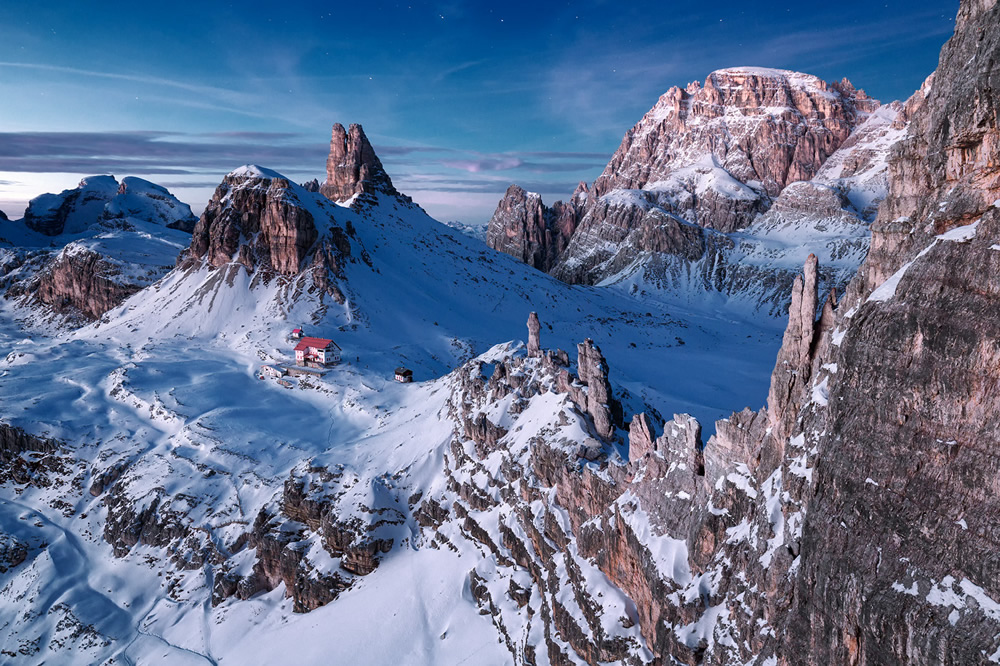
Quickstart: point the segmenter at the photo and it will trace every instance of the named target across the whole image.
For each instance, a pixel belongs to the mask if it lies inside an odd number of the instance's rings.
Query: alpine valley
[[[996,0],[963,0],[937,69],[908,101],[881,104],[850,84],[785,70],[733,66],[666,92],[625,137],[600,177],[552,205],[512,184],[480,239],[434,219],[395,186],[360,125],[333,125],[325,179],[301,185],[264,166],[244,165],[225,175],[199,219],[165,188],[135,177],[89,176],[75,189],[33,198],[22,218],[0,223],[0,662],[34,664],[705,664],[735,666],[999,663],[1000,643],[1000,7]]]

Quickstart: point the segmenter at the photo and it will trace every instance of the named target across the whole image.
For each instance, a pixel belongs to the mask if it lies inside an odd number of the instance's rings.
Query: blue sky
[[[248,161],[276,169],[297,180],[322,179],[331,124],[361,122],[396,185],[438,218],[483,224],[511,182],[542,193],[547,202],[568,196],[578,180],[594,180],[626,132],[668,87],[703,79],[710,71],[728,66],[753,65],[801,70],[831,81],[845,76],[880,100],[905,99],[936,66],[939,49],[951,33],[958,2],[831,2],[820,8],[787,3],[685,2],[443,2],[177,2],[161,4],[108,1],[99,3],[4,0],[0,9],[0,209],[18,218],[30,196],[74,186],[81,176],[102,173],[138,175],[167,186],[199,213],[224,173]]]

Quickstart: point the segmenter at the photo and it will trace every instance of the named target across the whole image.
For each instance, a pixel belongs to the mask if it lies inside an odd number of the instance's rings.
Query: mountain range
[[[850,85],[788,71],[741,67],[712,72],[703,83],[669,90],[626,136],[602,176],[551,207],[514,185],[499,204],[483,243],[433,219],[396,188],[360,126],[333,126],[325,180],[301,185],[266,167],[246,164],[225,175],[199,219],[163,188],[136,178],[87,177],[76,190],[35,198],[21,220],[0,220],[0,405],[0,652],[18,663],[176,663],[793,664],[980,663],[1000,661],[996,443],[1000,440],[1000,291],[993,276],[1000,267],[999,4],[964,0],[937,70],[907,102],[881,105]],[[339,348],[340,362],[324,369],[295,365],[302,330]],[[395,382],[396,368],[412,370],[414,382]]]

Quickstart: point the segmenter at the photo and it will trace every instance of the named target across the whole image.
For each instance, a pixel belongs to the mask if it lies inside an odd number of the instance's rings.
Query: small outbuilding
[[[302,328],[296,328],[292,330],[290,337],[291,339],[298,340],[302,339],[304,336],[304,332]]]
[[[328,365],[341,362],[341,348],[330,339],[311,337],[303,337],[295,348],[296,364],[302,366],[319,366],[324,367]]]
[[[409,383],[413,381],[413,373],[410,369],[403,367],[398,367],[395,371],[395,381],[402,383]]]
[[[286,370],[277,366],[269,365],[263,365],[260,369],[261,378],[270,378],[277,379],[287,374]]]

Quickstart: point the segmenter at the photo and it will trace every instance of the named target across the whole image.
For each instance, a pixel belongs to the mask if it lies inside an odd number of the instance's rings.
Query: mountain
[[[505,662],[511,653],[475,597],[462,594],[483,557],[482,531],[513,507],[494,506],[501,484],[477,490],[487,477],[461,469],[469,436],[497,441],[508,428],[526,438],[542,435],[560,413],[573,425],[563,446],[575,460],[620,465],[627,454],[627,418],[648,403],[695,414],[709,424],[732,404],[762,401],[778,332],[770,323],[698,308],[641,302],[619,292],[565,285],[435,221],[409,199],[365,180],[368,168],[338,182],[354,194],[337,203],[268,169],[248,164],[224,176],[174,270],[85,327],[26,339],[8,302],[0,328],[5,348],[3,488],[0,513],[10,535],[8,571],[0,574],[0,601],[13,621],[2,629],[4,644],[36,661],[178,659],[193,653],[243,660],[280,659],[294,643],[301,658],[346,658],[377,648],[372,660],[456,662],[474,653],[487,662]],[[284,380],[290,388],[257,378],[262,365],[291,362],[290,329],[301,326],[340,345],[344,362],[322,377],[302,375]],[[361,622],[373,612],[405,618],[383,631],[384,643],[373,649]],[[546,353],[532,356],[516,342],[533,308],[542,314],[528,349],[545,344]],[[490,367],[497,373],[493,396],[461,398]],[[682,378],[697,371],[720,379],[682,389]],[[318,620],[346,628],[321,637],[308,627]],[[391,381],[400,364],[415,372],[413,385]],[[276,632],[251,630],[261,612]],[[615,629],[638,646],[638,627]],[[745,351],[736,362],[722,352],[736,344]],[[488,414],[471,411],[488,397]]]
[[[569,203],[547,208],[538,196],[510,188],[489,223],[488,244],[570,283],[615,285],[651,293],[666,291],[695,300],[711,293],[777,315],[784,313],[794,272],[810,251],[824,257],[823,285],[842,290],[866,253],[868,228],[886,188],[885,162],[890,146],[905,133],[906,115],[899,103],[881,106],[845,80],[830,85],[812,76],[789,71],[745,67],[715,71],[702,84],[670,89],[625,137],[603,173],[590,188],[581,183]]]
[[[172,269],[179,251],[188,245],[195,220],[188,205],[177,200],[163,187],[135,177],[124,177],[120,183],[112,176],[94,176],[82,180],[77,188],[57,194],[44,194],[31,200],[21,221],[0,221],[0,285],[6,297],[26,306],[41,304],[58,322],[78,324],[96,319],[132,294],[153,283]]]
[[[820,203],[864,215],[880,177],[888,193],[871,225],[871,249],[845,291],[826,297],[820,257],[807,255],[794,281],[780,348],[769,317],[748,314],[732,300],[694,304],[666,289],[652,299],[626,289],[568,285],[439,224],[402,195],[367,186],[361,167],[337,186],[350,195],[336,202],[263,167],[247,165],[224,176],[175,269],[87,326],[26,336],[17,305],[0,303],[0,405],[0,650],[23,663],[274,662],[756,665],[1000,662],[1000,592],[996,567],[998,392],[1000,197],[997,109],[1000,4],[964,1],[934,77],[866,141],[895,143],[883,173],[880,158],[827,159],[810,182],[787,184],[758,224],[778,232]],[[292,327],[339,344],[342,361],[328,369],[294,367]],[[295,372],[278,383],[262,370],[285,365]],[[413,384],[392,380],[400,365],[413,370]],[[908,129],[900,142],[891,138],[905,112]]]
[[[481,242],[486,243],[486,238],[487,228],[483,226],[466,224],[459,221],[452,220],[443,222],[445,225]]]

